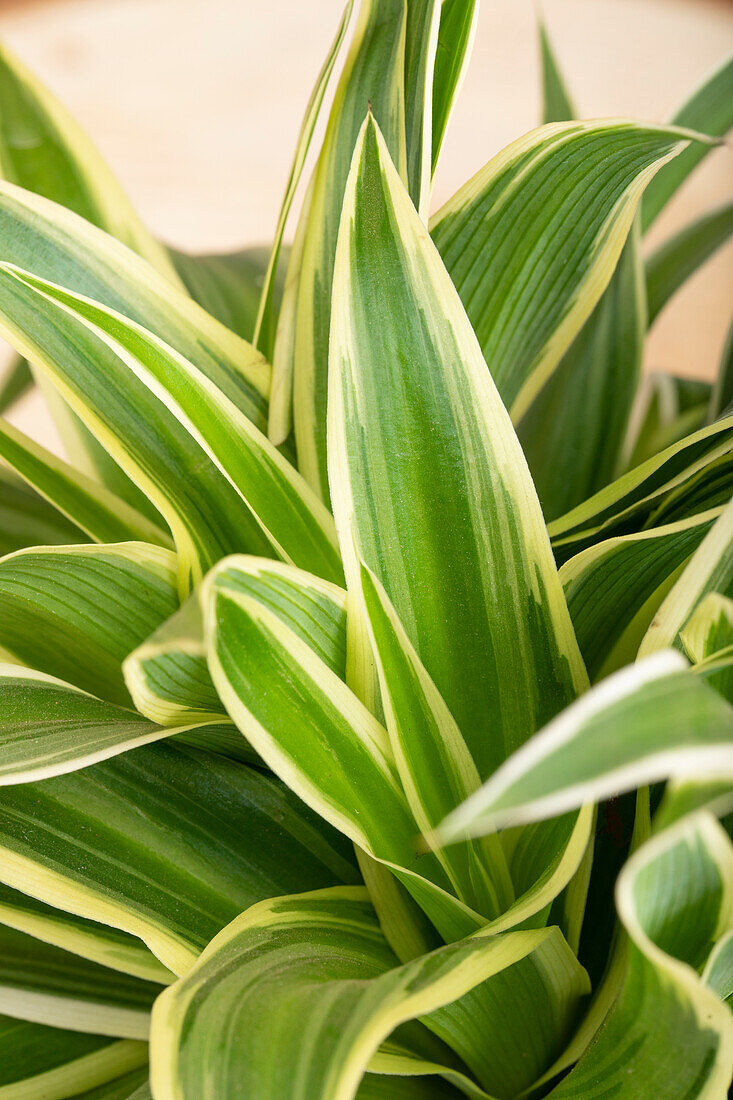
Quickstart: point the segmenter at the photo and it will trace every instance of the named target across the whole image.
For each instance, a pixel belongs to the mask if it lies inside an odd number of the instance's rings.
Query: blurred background
[[[266,241],[271,237],[304,106],[341,14],[344,0],[94,0],[0,0],[0,35],[66,105],[101,148],[147,224],[166,241],[192,251],[226,250]],[[621,115],[662,122],[733,47],[733,2],[729,0],[543,0],[542,9],[570,90],[583,117]],[[444,147],[434,194],[436,208],[502,146],[538,123],[539,105],[535,10],[532,0],[483,0],[473,59]],[[733,301],[733,246],[721,251],[684,289],[657,323],[649,340],[647,365],[707,379],[714,375]],[[711,155],[662,216],[649,237],[652,247],[697,213],[728,200],[733,193],[733,149],[724,147]],[[14,421],[52,446],[51,432],[32,398],[14,413]]]

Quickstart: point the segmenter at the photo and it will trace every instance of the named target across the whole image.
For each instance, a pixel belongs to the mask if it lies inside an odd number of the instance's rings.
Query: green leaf
[[[17,665],[0,663],[0,689],[4,698],[0,720],[0,742],[3,752],[0,767],[0,785],[28,782],[73,771],[167,736],[178,731],[156,726],[133,711],[98,699],[60,680]]]
[[[205,373],[243,412],[262,428],[266,426],[270,367],[254,349],[210,315],[142,259],[107,234],[62,207],[12,185],[0,183],[0,232],[3,242],[3,261],[33,273],[39,278],[58,283],[109,308],[152,331]],[[3,319],[12,323],[12,316]]]
[[[4,413],[9,408],[33,386],[33,378],[27,361],[21,357],[15,356],[3,375],[0,384],[0,413]]]
[[[295,193],[302,174],[327,87],[350,20],[353,8],[353,0],[348,0],[341,21],[310,96],[301,125],[291,167],[278,217],[274,239],[263,281],[252,338],[254,345],[262,349],[266,354],[271,355],[274,339],[275,318],[274,303],[277,269],[286,224]]]
[[[212,316],[245,340],[252,341],[258,308],[270,253],[266,247],[255,247],[228,253],[204,254],[190,254],[169,248],[172,260],[181,279],[192,298]],[[283,289],[283,279],[276,279],[273,289],[273,305],[279,305]]]
[[[733,125],[733,55],[712,73],[675,114],[672,120],[673,124],[693,129],[714,137],[722,137]],[[644,197],[642,208],[642,230],[646,231],[679,187],[710,150],[709,146],[692,143],[676,162],[666,166],[651,185]]]
[[[46,293],[47,285],[0,263],[0,312],[6,311],[15,341],[23,344],[77,414],[156,505],[172,529],[179,556],[179,585],[183,596],[213,563],[228,553],[241,549],[266,554],[273,552],[269,539],[231,482],[212,460],[199,433],[182,423],[167,392],[152,379],[141,378],[142,368],[120,343]],[[143,334],[141,340],[155,354],[159,350],[161,372],[170,362],[181,365],[169,349]],[[238,414],[252,431],[256,431],[250,421]],[[221,395],[230,411],[236,407]],[[289,465],[278,455],[283,468]]]
[[[162,995],[154,1010],[151,1080],[157,1098],[170,1100],[197,1094],[203,1100],[240,1093],[254,1100],[279,1100],[285,1093],[294,1100],[347,1100],[355,1095],[365,1070],[396,1063],[390,1048],[376,1052],[398,1025],[420,1016],[423,1024],[454,1048],[488,1091],[513,1096],[533,1079],[571,1024],[577,1000],[585,989],[584,975],[557,930],[478,936],[438,950],[400,966],[382,938],[363,891],[333,890],[267,902],[242,915],[211,944],[189,976]],[[407,1048],[436,1049],[423,1030],[412,1024],[400,1033]],[[524,1021],[529,1010],[539,1022],[537,1047],[529,1045]],[[227,1043],[210,1044],[211,1028],[227,1019]],[[462,1027],[465,1012],[481,1023],[476,1036]],[[261,1041],[256,1023],[265,1013],[268,1041]],[[409,1058],[401,1058],[401,1072],[410,1072]]]
[[[696,676],[691,675],[682,656],[667,650],[614,674],[565,711],[521,749],[490,780],[442,823],[434,838],[441,842],[555,815],[670,776],[733,770],[733,708]]]
[[[408,0],[405,30],[404,65],[404,98],[407,165],[407,187],[420,216],[427,222],[433,168],[432,161],[432,125],[433,84],[440,25],[442,18],[442,0]]]
[[[0,1015],[0,1063],[3,1067],[0,1095],[1,1100],[62,1100],[83,1090],[95,1088],[133,1071],[147,1063],[147,1044],[127,1040],[117,1041],[105,1037],[72,1032]]]
[[[700,600],[710,591],[717,591],[724,595],[733,595],[733,500],[727,506],[694,554],[658,611],[643,640],[639,650],[639,656],[645,656],[670,646],[682,649],[682,642],[677,638]]]
[[[161,984],[167,984],[174,980],[174,976],[149,950],[138,938],[111,926],[87,919],[51,906],[13,888],[0,883],[0,923],[83,958],[123,973]]]
[[[265,553],[272,546],[284,559],[336,582],[343,578],[333,521],[328,511],[297,472],[229,398],[191,364],[157,338],[120,315],[24,273],[16,273],[19,279],[36,289],[54,313],[54,302],[63,308],[60,315],[72,317],[119,356],[127,370],[157,397],[175,419],[181,463],[194,440],[225,479],[228,492],[232,485],[241,498],[237,511],[243,516],[241,544],[228,549]],[[169,500],[157,502],[173,528],[181,514],[185,484]],[[222,526],[221,515],[226,515],[226,498],[210,501]],[[124,448],[132,433],[117,429],[117,438]],[[170,482],[170,471],[165,479],[156,482],[159,495]],[[100,400],[92,397],[94,416],[103,413]],[[151,464],[152,446],[143,457]],[[61,369],[65,383],[70,371]],[[81,400],[91,402],[86,393]]]
[[[178,974],[188,968],[217,931],[254,902],[288,891],[318,888],[358,879],[349,846],[274,778],[217,755],[161,741],[74,773],[5,789],[0,804],[0,881],[54,906],[139,936],[165,965]]]
[[[150,1026],[150,1009],[162,986],[115,971],[43,942],[15,929],[0,925],[0,1008],[15,1017],[46,1025],[119,1038],[147,1040]]]
[[[509,145],[462,187],[431,220],[431,234],[463,302],[500,395],[515,422],[521,419],[590,315],[612,275],[633,222],[642,193],[660,167],[683,150],[694,135],[684,131],[614,120],[556,123],[538,129]]]
[[[714,592],[709,592],[700,602],[680,633],[680,639],[688,656],[693,663],[700,663],[724,648],[733,644],[733,600]]]
[[[646,261],[646,284],[650,326],[673,295],[683,284],[733,233],[733,202],[703,216],[684,228],[658,248]]]
[[[301,217],[307,219],[301,248],[296,244],[290,267],[298,259],[297,300],[292,307],[293,333],[281,340],[285,361],[279,361],[281,336],[279,332],[274,355],[276,375],[294,380],[295,431],[299,469],[322,498],[328,499],[325,446],[328,349],[333,271],[337,235],[350,160],[368,103],[379,121],[405,178],[408,169],[405,139],[404,78],[407,0],[362,0],[354,36],[336,92],[314,177],[310,197]]]
[[[611,481],[617,471],[640,375],[646,325],[643,274],[637,230],[632,229],[613,275],[602,297],[550,378],[530,406],[517,429],[547,521],[551,521],[582,502]]]
[[[135,540],[166,546],[170,546],[170,535],[104,487],[67,464],[5,421],[0,420],[0,459],[7,464],[68,520],[97,542],[115,542]]]
[[[329,470],[335,515],[349,586],[358,584],[358,555],[382,583],[410,640],[457,723],[482,779],[587,683],[548,543],[540,510],[520,448],[457,295],[393,167],[384,142],[370,116],[363,129],[347,191],[334,279],[335,303],[330,345]],[[355,633],[357,664],[369,645]],[[364,627],[354,615],[355,632]]]
[[[422,833],[428,832],[456,805],[477,789],[480,783],[476,767],[458,728],[404,631],[384,590],[372,573],[362,565],[360,575],[360,594],[364,604],[370,639],[379,672],[381,694],[392,751],[403,788],[417,825]],[[493,845],[481,847],[469,843],[455,847],[448,853],[437,853],[457,894],[477,911],[495,916],[507,909],[514,900],[513,888],[501,843],[496,838]]]
[[[543,20],[538,12],[538,25],[542,84],[542,122],[546,124],[571,120],[578,117],[578,112],[574,106],[555,56],[553,47]]]
[[[710,940],[730,930],[733,849],[727,836],[711,815],[702,813],[688,817],[644,844],[623,869],[617,887],[617,909],[630,939],[629,962],[622,993],[596,1039],[567,1078],[549,1094],[554,1100],[598,1100],[610,1091],[644,1100],[656,1100],[661,1096],[692,1096],[714,1100],[725,1095],[733,1068],[733,1021],[729,1010],[694,971],[704,961]]]
[[[476,30],[479,8],[478,0],[443,0],[440,13],[440,20],[433,77],[432,118],[432,172],[435,173],[443,141],[452,110],[464,79]]]
[[[74,1100],[153,1100],[148,1084],[148,1067],[144,1066],[107,1083],[87,1091],[74,1097]]]
[[[730,327],[726,338],[715,384],[710,399],[708,418],[712,421],[729,410],[733,402],[733,322]]]
[[[27,547],[77,543],[83,543],[88,540],[88,536],[8,468],[0,465],[0,552],[2,556]]]
[[[706,985],[712,989],[720,999],[727,1002],[729,1006],[733,1003],[733,931],[729,931],[718,941],[708,957],[702,977]]]
[[[714,472],[716,459],[727,460],[733,450],[733,414],[695,432],[648,459],[561,517],[549,523],[548,527],[556,557],[561,562],[598,541],[618,534],[642,530],[667,497],[676,492],[682,494],[690,487],[695,487],[694,506],[678,508],[675,515],[665,515],[666,522],[697,514],[726,501],[730,495],[729,472],[722,490],[723,500],[716,499],[718,482],[714,492],[705,493],[695,481],[699,475],[703,480],[710,471]]]
[[[208,672],[199,593],[194,593],[182,609],[127,658],[124,665],[125,678],[137,708],[153,721],[171,725],[210,719],[225,713]],[[336,586],[284,564],[254,557],[235,556],[220,562],[213,575],[217,589],[252,595],[300,636],[341,679],[345,676],[346,652],[346,593]]]
[[[0,559],[0,644],[21,663],[66,681],[113,703],[129,707],[131,698],[125,687],[120,666],[127,654],[178,608],[175,557],[169,550],[139,543],[28,549]]]
[[[204,613],[211,677],[232,719],[262,758],[304,801],[369,854],[391,865],[410,891],[418,890],[417,903],[432,906],[428,913],[432,921],[442,921],[442,909],[447,906],[444,936],[455,939],[480,926],[480,918],[448,893],[450,883],[435,856],[416,852],[418,827],[410,811],[393,761],[386,731],[309,644],[255,597],[217,588],[215,571],[208,580]],[[457,932],[453,930],[453,920],[459,921]]]
[[[599,542],[566,561],[559,571],[579,645],[592,681],[602,677],[631,624],[643,632],[649,625],[676,574],[696,549],[721,513],[720,508],[696,516],[638,533],[612,538]],[[633,620],[640,614],[644,618],[641,628]],[[635,633],[637,648],[642,637]]]

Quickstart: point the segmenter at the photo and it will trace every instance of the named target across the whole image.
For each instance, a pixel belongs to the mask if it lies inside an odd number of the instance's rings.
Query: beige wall
[[[224,249],[267,239],[272,231],[300,117],[315,73],[341,13],[341,0],[69,0],[0,1],[0,34],[55,91],[98,142],[150,226],[172,243],[193,249]],[[698,81],[733,47],[733,4],[724,0],[544,0],[543,7],[579,109],[587,117],[620,114],[662,121]],[[532,0],[483,0],[473,63],[446,143],[434,193],[438,205],[496,150],[537,123],[539,106]],[[733,249],[728,249],[691,283],[657,325],[649,345],[649,363],[688,374],[712,376],[733,298]],[[733,194],[733,152],[717,151],[660,221],[657,240],[700,210]],[[35,425],[36,407],[21,412],[24,425]]]

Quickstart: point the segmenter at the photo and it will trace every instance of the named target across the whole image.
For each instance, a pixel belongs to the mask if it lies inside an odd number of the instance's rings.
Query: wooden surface
[[[0,0],[0,34],[58,95],[97,141],[149,225],[166,240],[189,249],[225,249],[266,240],[271,235],[301,115],[313,80],[339,18],[343,0],[130,0]],[[584,117],[618,115],[662,121],[733,46],[733,5],[727,0],[544,0],[543,7],[569,84]],[[539,109],[533,3],[529,0],[483,0],[472,65],[446,142],[434,192],[436,207],[503,145],[536,124]],[[700,377],[713,376],[733,299],[733,249],[728,248],[691,282],[657,324],[649,342],[648,364]],[[651,243],[658,242],[693,215],[733,194],[733,152],[726,148],[713,154],[660,220]],[[23,405],[14,419],[28,431],[54,441],[35,401]]]

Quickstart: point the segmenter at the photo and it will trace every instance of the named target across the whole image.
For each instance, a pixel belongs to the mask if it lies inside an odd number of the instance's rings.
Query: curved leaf
[[[334,510],[349,587],[358,584],[358,555],[380,580],[421,660],[454,717],[483,779],[542,723],[585,687],[586,678],[551,554],[539,506],[517,439],[490,377],[458,296],[402,185],[373,119],[367,118],[354,158],[340,234],[334,281],[336,293],[330,344],[329,469]],[[368,642],[355,632],[355,662],[368,652]],[[354,615],[355,631],[364,627]],[[358,683],[360,695],[371,688]]]
[[[655,251],[646,262],[646,286],[650,326],[673,295],[683,284],[733,233],[733,202],[709,213],[684,228]]]
[[[4,555],[29,547],[88,542],[89,537],[12,471],[5,467],[0,467],[0,554]]]

